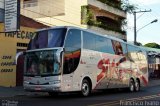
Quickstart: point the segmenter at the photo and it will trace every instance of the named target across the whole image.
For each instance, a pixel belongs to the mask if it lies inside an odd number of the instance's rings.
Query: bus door
[[[63,83],[63,89],[68,91],[71,90],[73,81],[73,74],[75,73],[72,72],[73,68],[73,62],[72,58],[67,57],[65,52],[64,54],[64,58],[63,71],[63,79],[62,77],[63,81],[62,79]]]
[[[23,84],[23,76],[24,62],[24,57],[23,52],[18,52],[16,56],[16,86],[22,86]],[[23,49],[22,51],[24,51]]]
[[[81,31],[77,29],[70,29],[67,34],[67,37],[65,41],[64,50],[64,56],[63,71],[63,79],[65,90],[69,90],[67,91],[74,90],[72,89],[73,87],[73,80],[75,72],[75,71],[77,68],[79,64],[81,49]]]

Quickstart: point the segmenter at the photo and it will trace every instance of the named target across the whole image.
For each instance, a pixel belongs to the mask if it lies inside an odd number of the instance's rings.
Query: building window
[[[28,43],[17,43],[17,47],[28,47]]]

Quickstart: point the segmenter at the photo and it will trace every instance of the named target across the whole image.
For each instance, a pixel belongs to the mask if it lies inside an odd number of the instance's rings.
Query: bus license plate
[[[39,90],[38,91],[43,89],[40,87],[35,87],[35,90]]]

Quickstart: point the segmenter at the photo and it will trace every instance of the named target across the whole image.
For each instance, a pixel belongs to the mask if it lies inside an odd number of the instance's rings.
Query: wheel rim
[[[82,91],[83,95],[86,95],[84,96],[88,95],[89,91],[89,87],[87,83],[83,83],[82,87]]]

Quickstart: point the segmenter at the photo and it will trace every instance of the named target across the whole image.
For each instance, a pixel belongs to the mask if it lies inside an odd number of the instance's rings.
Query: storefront
[[[151,79],[160,78],[160,49],[151,48],[147,47],[142,47],[147,51],[148,59],[148,64],[149,78]]]
[[[150,75],[149,73],[151,79],[156,78],[160,78],[160,54],[155,52],[155,53],[150,54],[149,52],[148,55],[148,63],[149,71]]]
[[[17,53],[21,51],[25,51],[28,45],[28,42],[36,35],[35,31],[38,29],[42,28],[46,28],[47,26],[37,22],[29,18],[22,16],[21,17],[21,25],[20,30],[19,32],[1,33],[0,34],[0,86],[11,87],[13,87],[17,85],[21,85],[23,80],[23,67],[19,67],[17,70],[17,66],[15,63],[15,57]],[[0,32],[4,31],[4,23],[0,23]],[[22,64],[21,60],[20,63],[21,64]]]

